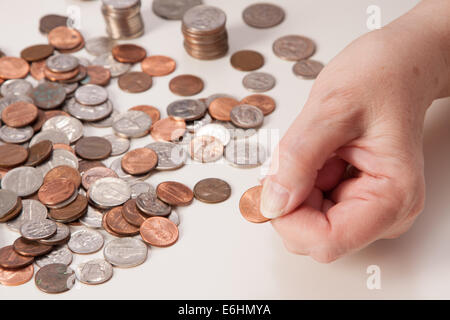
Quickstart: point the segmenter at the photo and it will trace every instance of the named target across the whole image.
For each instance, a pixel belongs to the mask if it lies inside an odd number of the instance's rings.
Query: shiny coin
[[[77,279],[81,282],[86,284],[93,285],[101,284],[111,279],[113,274],[113,268],[111,264],[106,261],[102,259],[96,259],[85,262],[78,265],[75,271]]]
[[[136,203],[136,199],[131,199],[126,202],[122,208],[121,213],[124,219],[130,224],[136,227],[140,227],[143,222],[147,219],[147,216],[146,216],[139,211],[137,206]]]
[[[98,37],[87,39],[85,43],[85,48],[88,53],[95,56],[100,56],[106,54],[110,54],[112,49],[115,45],[115,41],[109,37],[101,36],[102,37]]]
[[[153,246],[160,247],[165,247],[173,245],[177,241],[179,236],[179,232],[177,226],[173,222],[168,219],[161,217],[151,217],[142,224],[140,228],[140,233],[144,241],[149,244]]]
[[[176,62],[171,58],[166,56],[162,56],[156,55],[158,56],[151,56],[144,59],[141,64],[142,71],[151,76],[164,76],[172,73],[176,68]]]
[[[65,178],[73,182],[77,190],[80,187],[81,183],[81,177],[77,169],[74,168],[70,166],[59,166],[52,169],[45,175],[44,179],[44,183],[47,183],[53,180],[61,178]]]
[[[42,132],[51,129],[55,129],[60,130],[65,133],[65,134],[69,139],[70,143],[73,143],[79,140],[83,136],[84,128],[82,123],[78,120],[74,118],[65,116],[57,116],[49,119],[45,122],[42,128]]]
[[[41,268],[47,265],[52,264],[59,263],[67,266],[71,264],[73,257],[73,256],[70,250],[65,246],[57,248],[46,255],[36,258],[36,264]]]
[[[67,24],[68,18],[65,16],[64,16],[52,14],[44,16],[40,19],[39,25],[39,29],[41,33],[46,34],[48,33],[55,28],[59,26],[66,26]]]
[[[103,236],[98,232],[93,230],[87,229],[82,229],[72,233],[72,234],[68,244],[69,249],[73,252],[79,254],[90,254],[94,253],[98,251],[103,247],[104,241]]]
[[[152,190],[153,193],[154,191],[154,187],[148,183],[143,181],[136,181],[138,182],[134,182],[130,183],[131,194],[131,198],[134,199],[142,193],[150,192]]]
[[[114,58],[118,61],[122,63],[136,63],[141,61],[146,57],[147,53],[145,49],[140,46],[133,44],[122,44],[114,46],[111,52]]]
[[[186,129],[191,133],[195,133],[199,128],[212,122],[212,119],[209,113],[205,113],[205,115],[201,118],[197,120],[186,122]]]
[[[226,160],[232,165],[241,168],[251,168],[259,166],[263,164],[267,158],[267,154],[265,149],[262,145],[257,142],[252,141],[252,142],[246,139],[241,139],[233,141],[226,147],[224,155]]]
[[[191,140],[189,149],[191,158],[197,161],[205,163],[215,161],[219,159],[223,156],[223,151],[224,147],[222,143],[216,138],[209,136],[199,136]]]
[[[170,104],[167,108],[167,115],[179,120],[192,121],[198,119],[204,116],[206,112],[206,105],[199,100],[188,99],[178,100]]]
[[[183,148],[175,144],[167,142],[155,142],[145,146],[145,148],[149,148],[156,152],[158,160],[158,163],[156,169],[159,170],[171,170],[176,169],[184,165],[187,155]]]
[[[231,65],[236,69],[242,71],[252,71],[256,70],[260,68],[264,65],[264,57],[259,53],[255,51],[249,50],[243,50],[234,53],[231,58]]]
[[[87,211],[85,215],[82,216],[79,220],[80,223],[86,227],[96,229],[100,229],[102,228],[102,224],[103,214],[101,211],[90,206],[89,206]]]
[[[97,121],[93,121],[89,122],[90,125],[94,127],[103,128],[107,128],[112,127],[113,124],[116,118],[120,113],[115,109],[113,109],[110,115],[103,119],[104,120]]]
[[[182,96],[191,96],[195,95],[199,93],[203,90],[204,86],[203,80],[196,76],[192,75],[181,75],[172,79],[169,84],[170,89],[174,94]]]
[[[20,228],[20,232],[23,237],[28,240],[36,240],[45,239],[49,238],[56,233],[57,229],[56,223],[50,220],[46,219],[44,220],[32,221],[27,221],[22,224]]]
[[[89,122],[98,121],[102,120],[108,117],[113,111],[113,106],[110,100],[108,100],[104,103],[96,106],[86,106],[79,103],[74,99],[69,100],[67,104],[67,111],[74,117],[81,120]]]
[[[93,62],[94,65],[100,65],[110,70],[111,76],[112,77],[117,77],[129,71],[131,67],[131,64],[129,64],[121,63],[115,60],[111,53],[107,53],[97,57]]]
[[[1,181],[2,188],[12,191],[21,197],[25,197],[34,194],[41,186],[43,182],[43,178],[41,172],[35,168],[31,167],[19,167],[8,171]]]
[[[242,215],[245,219],[251,222],[256,223],[261,223],[269,221],[271,219],[266,218],[261,214],[260,209],[260,200],[261,196],[262,186],[255,186],[246,191],[242,196],[239,203],[239,208]]]
[[[33,265],[30,265],[24,268],[8,270],[9,269],[0,268],[0,284],[4,285],[5,286],[16,286],[21,285],[26,283],[33,278],[34,273],[34,269]]]
[[[134,175],[141,175],[147,173],[151,170],[155,168],[158,162],[158,157],[155,151],[151,149],[147,148],[139,148],[131,151],[124,155],[121,162],[122,168],[126,173]]]
[[[136,204],[140,211],[150,216],[168,216],[171,211],[171,207],[167,204],[163,202],[158,199],[156,193],[151,191],[146,193],[140,194],[136,199]]]
[[[62,131],[58,129],[47,129],[49,130],[42,131],[37,134],[31,139],[30,143],[30,147],[42,141],[46,140],[50,141],[54,144],[64,144],[69,145],[70,141],[66,134]]]
[[[209,136],[213,137],[217,139],[225,146],[230,142],[231,136],[229,130],[225,127],[219,124],[214,123],[212,124],[208,124],[202,127],[196,132],[196,136]]]
[[[8,221],[7,226],[12,230],[19,232],[21,225],[26,222],[31,220],[36,221],[45,220],[47,217],[47,208],[43,204],[36,200],[28,199],[22,201],[22,205],[23,209],[19,216],[15,220]],[[0,198],[4,203],[9,205],[11,202],[8,203],[5,199],[1,198],[1,191],[0,193]],[[5,190],[1,190],[5,193],[10,191]],[[5,211],[3,208],[1,212]],[[2,214],[0,213],[0,218]]]
[[[241,100],[241,104],[252,105],[257,107],[263,112],[264,116],[268,115],[269,114],[275,110],[276,104],[274,100],[270,97],[266,95],[262,94],[256,94],[248,96]]]
[[[233,108],[231,112],[231,120],[233,124],[241,128],[247,129],[252,128],[257,128],[262,126],[264,119],[264,115],[262,111],[257,107],[250,105],[243,104]]]
[[[230,197],[231,193],[231,189],[230,185],[226,182],[220,179],[214,178],[208,178],[200,181],[195,185],[194,190],[194,194],[195,198],[203,202],[210,203],[217,203],[222,202],[226,200]]]
[[[198,5],[188,10],[183,16],[182,21],[187,30],[194,33],[205,32],[212,32],[216,31],[225,25],[226,21],[226,16],[224,12],[220,9],[212,6],[204,5]]]
[[[54,72],[57,72],[62,73],[71,71],[75,69],[79,66],[79,60],[74,56],[67,54],[58,54],[60,55],[55,55],[51,57],[46,60],[46,64],[47,68]]]
[[[88,202],[86,197],[80,194],[76,194],[75,200],[66,206],[60,208],[54,209],[50,209],[48,215],[54,220],[63,223],[67,223],[72,222],[80,218],[87,212]]]
[[[57,222],[56,223],[57,227],[57,231],[54,235],[47,239],[42,239],[38,240],[39,243],[52,246],[55,245],[59,245],[64,244],[68,242],[70,237],[70,231],[69,227],[61,223]]]
[[[152,106],[146,105],[139,105],[128,109],[131,111],[140,111],[144,112],[151,118],[152,122],[152,124],[159,120],[160,120],[160,111],[156,108]]]
[[[22,237],[19,237],[13,244],[14,250],[22,256],[35,257],[47,254],[49,252],[52,250],[52,246],[39,243],[40,242],[32,241],[28,240]]]
[[[248,25],[252,27],[259,28],[270,28],[278,25],[284,20],[285,16],[284,10],[278,6],[272,4],[266,3],[258,3],[251,5],[244,10],[243,15],[244,22]]]
[[[18,202],[18,198],[17,194],[12,191],[5,189],[0,189],[0,218],[2,218],[8,215],[16,206]]]
[[[153,81],[151,76],[146,73],[142,72],[129,72],[120,76],[118,80],[118,84],[120,88],[124,91],[131,93],[140,93],[146,91],[152,87]]]
[[[48,35],[48,39],[50,44],[57,49],[61,49],[66,50],[73,49],[77,47],[84,42],[82,35],[75,29],[69,28],[65,26],[59,26],[50,31]]]
[[[23,147],[18,145],[9,144],[0,145],[0,168],[12,168],[18,166],[22,164],[26,161],[28,157],[29,151]]]
[[[106,260],[114,266],[122,268],[128,268],[135,267],[143,263],[147,259],[148,251],[148,247],[140,240],[132,238],[123,238],[121,239],[116,239],[109,242],[105,245],[104,252],[104,256]]]
[[[24,127],[34,122],[37,118],[38,114],[38,110],[35,105],[24,101],[19,101],[14,103],[13,103],[7,107],[2,111],[2,119],[5,124],[11,127],[17,128]]]
[[[172,20],[181,20],[185,12],[191,8],[198,5],[202,5],[202,0],[185,0],[181,1],[177,0],[155,0],[152,7],[155,14],[162,18]]]
[[[294,64],[293,69],[294,74],[301,77],[308,79],[315,79],[319,74],[324,67],[324,65],[320,62],[319,62],[315,60],[308,59],[304,60],[301,60]]]
[[[191,203],[193,199],[194,195],[191,189],[183,184],[178,182],[171,181],[167,181],[159,184],[156,189],[156,193],[159,199],[170,205],[179,206],[185,206]]]
[[[105,88],[97,85],[85,85],[78,88],[75,92],[75,99],[81,104],[89,106],[94,106],[99,105],[106,102],[108,98],[108,94]]]
[[[294,35],[289,35],[280,38],[274,42],[273,47],[274,52],[279,58],[290,61],[297,61],[301,60],[306,59],[313,55],[316,47],[314,43],[311,39],[302,36]]]
[[[239,105],[239,101],[233,98],[227,97],[219,97],[211,102],[209,106],[209,112],[214,119],[224,121],[230,121],[231,119],[230,117],[231,111],[235,106]]]
[[[75,151],[78,156],[86,160],[100,160],[108,158],[111,154],[112,150],[112,147],[110,142],[104,138],[93,136],[89,137],[85,137],[81,139],[76,143],[75,147]]]
[[[179,138],[183,136],[186,130],[186,124],[184,120],[179,120],[169,117],[160,120],[153,124],[151,132],[151,136],[157,141],[175,141],[179,139]]]
[[[86,171],[83,175],[82,180],[82,184],[86,191],[87,190],[88,190],[94,182],[102,178],[109,177],[113,177],[118,178],[118,175],[111,169],[104,167],[94,167],[87,170]]]
[[[29,155],[26,163],[24,164],[27,166],[36,166],[40,164],[49,159],[51,155],[53,150],[53,146],[50,140],[44,140],[38,143],[37,143],[29,148]]]
[[[5,79],[14,79],[25,78],[29,71],[30,67],[28,63],[23,59],[15,57],[10,57],[6,56],[0,58],[0,78]]]
[[[139,228],[127,222],[124,218],[122,214],[123,206],[118,207],[114,208],[108,212],[107,216],[105,216],[106,222],[110,229],[116,233],[125,236],[133,236],[139,234]]]
[[[51,294],[62,293],[68,291],[73,288],[76,278],[74,271],[70,268],[63,264],[50,264],[45,266],[38,270],[35,277],[35,283],[38,289],[46,293],[53,293]]]
[[[129,199],[131,195],[131,191],[126,181],[116,178],[106,177],[108,178],[102,178],[94,182],[91,187],[89,193],[90,199],[95,203],[105,208],[117,206],[121,205]]]
[[[32,127],[28,126],[20,128],[13,128],[5,125],[0,128],[0,139],[5,142],[8,143],[12,143],[17,144],[24,143],[31,139],[33,137],[34,131]]]
[[[108,85],[110,81],[111,75],[110,71],[102,66],[98,66],[92,65],[86,67],[87,73],[87,77],[80,83],[85,84],[90,84],[104,86]]]
[[[33,263],[34,258],[32,257],[27,257],[20,255],[16,253],[12,245],[8,246],[7,246],[0,249],[0,266],[1,268],[12,269],[18,269],[23,268]]]
[[[44,184],[39,190],[38,195],[39,201],[48,206],[57,205],[64,202],[73,196],[76,190],[75,185],[72,181],[64,178],[57,178],[59,179],[54,179]]]
[[[25,95],[29,95],[33,89],[33,88],[32,84],[28,81],[23,79],[11,79],[13,80],[8,80],[4,82],[1,86],[0,91],[1,95],[5,96],[16,95],[22,96]]]
[[[45,176],[51,169],[56,167],[65,165],[73,167],[77,169],[78,169],[78,160],[76,156],[72,153],[69,151],[61,149],[55,149],[52,154],[49,160],[49,161],[46,162],[38,166],[37,169],[40,170],[42,175]]]
[[[113,129],[117,135],[127,138],[137,138],[146,135],[149,131],[152,124],[151,118],[145,113],[141,111],[127,111],[116,118],[113,124]]]
[[[267,73],[259,72],[254,72],[247,75],[243,78],[243,86],[248,90],[254,92],[265,92],[270,90],[275,86],[276,82],[275,78],[271,75]]]

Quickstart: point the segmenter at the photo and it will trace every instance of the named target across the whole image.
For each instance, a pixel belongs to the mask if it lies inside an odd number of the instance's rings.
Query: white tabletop
[[[50,296],[40,292],[32,281],[20,287],[0,287],[0,299],[13,298],[85,298],[191,299],[247,298],[292,299],[315,298],[450,298],[449,282],[450,278],[450,221],[448,197],[450,190],[450,173],[444,172],[450,162],[450,100],[440,100],[429,112],[424,136],[426,165],[427,197],[425,210],[409,232],[397,240],[379,241],[360,252],[327,265],[317,263],[307,257],[293,255],[287,252],[270,224],[258,225],[249,223],[242,218],[238,209],[239,198],[246,189],[258,184],[259,169],[239,169],[223,164],[187,165],[178,171],[154,173],[148,181],[155,185],[166,180],[176,180],[193,187],[198,180],[208,177],[217,177],[228,181],[232,187],[232,197],[224,203],[212,205],[196,201],[190,206],[176,209],[181,216],[180,239],[174,246],[167,248],[152,248],[147,262],[134,269],[114,269],[113,280],[98,286],[88,286],[78,283],[71,291],[61,295]],[[367,6],[375,4],[380,7],[383,26],[412,7],[418,0],[339,0],[276,0],[286,11],[286,19],[281,25],[271,29],[259,30],[248,27],[241,19],[243,9],[255,0],[205,0],[205,3],[218,6],[226,12],[228,19],[227,25],[230,41],[230,52],[225,58],[208,62],[192,59],[183,49],[180,21],[167,21],[155,16],[151,9],[151,1],[143,0],[142,14],[145,21],[145,35],[131,42],[142,45],[151,54],[165,54],[174,58],[178,64],[176,72],[170,76],[154,79],[154,87],[140,95],[121,92],[115,79],[107,88],[117,109],[123,111],[137,104],[150,104],[158,107],[166,117],[166,105],[178,98],[169,91],[168,82],[173,76],[185,73],[196,74],[205,80],[205,89],[197,97],[205,97],[214,93],[226,93],[242,98],[249,94],[241,84],[244,73],[233,69],[229,62],[230,53],[241,49],[255,49],[264,55],[267,64],[260,70],[272,73],[277,79],[277,86],[269,93],[277,102],[277,110],[265,119],[265,128],[279,129],[282,134],[306,101],[313,82],[296,78],[291,71],[292,63],[280,60],[271,52],[274,39],[287,34],[301,34],[314,39],[319,47],[314,58],[326,63],[350,42],[367,31]],[[31,44],[46,43],[46,38],[38,32],[38,18],[49,13],[65,14],[69,4],[81,8],[81,31],[86,38],[105,35],[105,26],[100,9],[100,1],[50,0],[33,1],[25,0],[8,1],[1,0],[0,21],[0,48],[9,55],[18,56],[23,48]],[[369,290],[366,285],[367,275],[366,270],[372,264],[381,268],[381,290]],[[0,229],[0,247],[10,244],[19,236],[2,225]],[[111,129],[96,129],[86,126],[85,135],[103,135],[111,133]],[[89,256],[75,256],[72,267],[83,261],[102,256],[102,252]],[[132,149],[151,142],[150,136],[132,141]],[[76,55],[92,58],[84,49]],[[112,237],[103,232],[107,241]]]

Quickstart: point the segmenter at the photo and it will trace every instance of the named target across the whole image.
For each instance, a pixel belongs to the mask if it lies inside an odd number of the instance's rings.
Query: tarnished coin
[[[77,279],[81,282],[90,285],[95,285],[104,283],[111,279],[113,275],[113,268],[111,264],[106,261],[102,259],[96,259],[85,262],[78,265],[75,271]]]
[[[184,74],[186,75],[180,75],[172,79],[169,84],[170,89],[174,94],[182,96],[191,96],[195,95],[199,93],[203,90],[204,86],[203,80],[196,76],[192,75]]]
[[[160,120],[160,111],[155,107],[147,105],[137,105],[139,106],[135,106],[129,109],[131,111],[140,111],[144,112],[151,118],[152,122],[152,124],[159,120]]]
[[[102,212],[98,209],[88,206],[87,212],[79,219],[79,222],[86,227],[96,229],[101,229],[102,227],[103,212]]]
[[[78,169],[78,160],[76,156],[72,153],[69,151],[61,149],[55,149],[52,154],[50,160],[38,166],[37,169],[40,170],[42,175],[44,176],[53,168],[64,165],[71,166],[77,169]]]
[[[252,71],[256,70],[260,68],[264,65],[264,57],[258,52],[250,50],[243,50],[234,53],[231,57],[230,61],[232,66],[236,69],[242,71]]]
[[[26,200],[22,200],[22,211],[18,217],[14,220],[8,221],[7,226],[12,230],[19,232],[21,225],[26,222],[31,220],[36,221],[45,220],[47,217],[47,208],[43,204],[36,200],[28,199],[24,199]],[[0,218],[2,214],[5,210],[4,209],[9,207],[13,199],[10,197],[8,201],[2,197],[2,193],[10,192],[7,190],[3,190],[0,193],[0,197],[2,204],[0,205],[8,205],[0,210]]]
[[[252,105],[257,107],[263,112],[264,116],[265,116],[271,113],[275,110],[276,104],[274,100],[270,97],[266,95],[262,94],[255,94],[248,96],[241,100],[241,104]]]
[[[129,71],[131,67],[131,64],[129,64],[121,63],[115,60],[111,53],[107,53],[97,57],[93,62],[94,65],[100,65],[110,70],[111,74],[111,77],[117,77]]]
[[[33,263],[34,259],[33,257],[26,257],[16,253],[12,245],[8,246],[7,246],[0,249],[0,266],[1,268],[12,269],[18,269],[23,268]]]
[[[247,129],[252,128],[258,128],[262,126],[264,119],[264,115],[262,111],[257,107],[250,105],[243,104],[233,108],[231,112],[231,122],[235,125],[241,128]]]
[[[246,191],[242,196],[239,203],[239,208],[242,215],[245,219],[253,223],[261,223],[266,222],[270,220],[262,215],[260,211],[260,200],[261,196],[262,186],[255,186]]]
[[[49,130],[42,131],[37,134],[31,139],[30,143],[30,147],[42,141],[46,140],[50,141],[54,144],[64,144],[69,145],[70,141],[66,134],[61,130],[57,129],[47,129]]]
[[[113,113],[113,105],[111,101],[107,100],[106,102],[96,106],[86,106],[79,103],[73,98],[67,102],[67,111],[74,117],[81,120],[89,122],[98,121],[102,120],[106,118]]]
[[[49,264],[42,267],[38,271],[35,276],[35,283],[38,289],[44,292],[53,294],[66,292],[73,288],[76,278],[74,271],[70,268],[63,264]]]
[[[176,68],[176,61],[171,58],[166,56],[154,55],[156,56],[151,56],[144,59],[141,64],[142,71],[151,76],[164,76],[169,74],[173,72]]]
[[[79,140],[83,136],[84,128],[82,123],[78,120],[72,117],[62,116],[56,116],[47,120],[42,127],[42,131],[53,130],[55,129],[60,130],[68,137],[71,144]]]
[[[16,167],[22,164],[27,160],[29,153],[27,149],[21,146],[12,144],[5,144],[0,146],[0,168],[11,168]]]
[[[103,247],[104,241],[103,236],[98,232],[93,230],[87,229],[82,229],[72,233],[72,234],[68,244],[69,249],[73,252],[79,254],[90,254],[94,253],[98,251]]]
[[[85,190],[88,190],[94,182],[102,178],[109,177],[113,177],[118,178],[118,176],[114,170],[104,167],[94,167],[89,169],[83,174],[82,181],[83,188],[85,188]]]
[[[136,227],[140,227],[143,222],[147,219],[147,216],[146,216],[139,211],[137,206],[136,203],[136,199],[131,199],[126,202],[122,208],[122,209],[121,213],[124,219],[130,224]]]
[[[203,202],[210,203],[217,203],[222,202],[226,200],[230,197],[231,193],[231,188],[229,184],[223,180],[216,178],[208,178],[200,181],[195,185],[194,190],[193,189],[195,198]]]
[[[173,143],[167,142],[155,142],[145,146],[145,148],[149,148],[156,152],[158,160],[158,163],[156,169],[159,170],[171,170],[179,168],[184,165],[187,156],[185,150],[181,147]]]
[[[6,56],[0,58],[0,78],[7,80],[8,79],[17,79],[26,77],[30,69],[29,65],[24,59],[15,57],[10,57]]]
[[[80,187],[81,183],[81,175],[80,175],[78,170],[70,166],[59,166],[52,169],[45,175],[44,179],[44,183],[47,183],[55,179],[63,178],[68,179],[68,180],[73,182],[77,190]]]
[[[112,149],[111,143],[106,139],[101,137],[92,136],[90,137],[85,137],[81,139],[76,143],[75,147],[75,151],[78,156],[86,160],[100,160],[108,158],[111,155]]]
[[[41,33],[46,34],[50,32],[53,29],[59,26],[66,26],[67,24],[68,18],[65,16],[58,15],[52,14],[51,14],[43,16],[40,20],[39,25],[39,29]]]
[[[189,149],[191,158],[197,161],[205,163],[215,161],[221,158],[223,155],[224,146],[218,139],[210,136],[201,136],[193,138],[191,141]]]
[[[209,113],[207,111],[204,116],[202,118],[192,121],[186,122],[186,129],[191,133],[195,133],[199,128],[212,122],[212,119]]]
[[[142,72],[129,72],[124,74],[119,77],[118,82],[119,88],[126,92],[133,93],[140,93],[146,91],[152,87],[153,81],[151,76],[146,73]]]
[[[172,181],[167,181],[159,184],[156,189],[156,193],[159,199],[170,205],[179,206],[184,206],[189,205],[192,201],[194,196],[193,192],[190,188],[183,184],[178,182]]]
[[[182,19],[183,24],[188,31],[194,33],[212,33],[224,27],[226,20],[226,16],[224,12],[220,9],[212,6],[204,5],[198,5],[186,11]]]
[[[5,189],[0,189],[0,219],[8,215],[16,206],[18,202],[18,198],[17,194],[12,191]]]
[[[205,115],[207,109],[205,104],[198,100],[188,99],[184,99],[182,100],[178,100],[170,104],[167,108],[167,114],[172,117],[178,120],[192,121],[198,119],[199,119]]]
[[[186,130],[186,124],[184,120],[178,120],[172,117],[168,117],[160,120],[153,124],[151,132],[151,136],[157,141],[175,141],[179,139],[179,138],[183,136]]]
[[[160,217],[151,217],[142,224],[140,228],[140,233],[143,240],[147,243],[153,246],[160,247],[167,247],[173,245],[177,241],[179,236],[179,232],[177,226],[173,222],[166,218]]]
[[[269,3],[257,3],[251,5],[244,10],[243,15],[243,19],[246,24],[252,27],[259,28],[270,28],[278,25],[284,20],[285,16],[284,10],[280,7]]]
[[[40,242],[28,240],[22,237],[18,238],[18,240],[17,238],[13,244],[14,250],[18,253],[23,256],[34,257],[40,256],[46,254],[52,250],[52,246],[39,243]]]
[[[186,11],[195,6],[202,5],[202,0],[154,0],[152,6],[153,12],[160,17],[165,19],[174,20],[181,20]]]
[[[93,202],[101,207],[105,208],[117,206],[121,205],[129,199],[131,195],[131,191],[126,181],[124,181],[118,178],[106,177],[108,178],[102,178],[94,182],[91,186],[89,193],[90,198]]]
[[[153,186],[146,182],[142,181],[138,181],[134,182],[131,182],[130,185],[131,194],[131,198],[134,199],[142,193],[150,192],[150,191],[154,192],[155,191]]]
[[[270,90],[275,86],[276,82],[275,78],[270,74],[262,72],[252,72],[244,77],[243,80],[243,86],[248,90],[254,92],[265,92]]]
[[[129,151],[125,154],[121,161],[122,168],[126,173],[134,175],[141,175],[147,173],[156,167],[158,161],[158,157],[155,151],[151,149],[147,148],[140,148]]]
[[[263,164],[267,158],[267,154],[265,149],[262,145],[255,141],[250,141],[246,139],[241,139],[239,140],[234,140],[226,147],[224,155],[226,160],[232,165],[241,168],[251,168],[259,166]]]
[[[114,266],[122,268],[128,268],[135,267],[145,262],[147,258],[149,248],[140,240],[132,238],[123,238],[121,239],[116,239],[109,242],[105,245],[104,252],[104,256],[106,260]]]
[[[55,55],[51,57],[46,60],[46,64],[47,68],[54,72],[57,72],[62,73],[71,71],[75,69],[79,66],[79,59],[74,56],[67,54],[58,54],[60,55]]]
[[[31,167],[19,167],[11,170],[6,173],[1,182],[2,188],[12,191],[21,197],[29,196],[35,193],[41,186],[43,182],[43,178],[41,173],[38,169]]]
[[[44,244],[53,246],[54,245],[61,245],[66,243],[69,241],[71,233],[69,227],[64,224],[57,222],[56,223],[57,227],[57,231],[54,235],[47,239],[42,239],[38,240],[38,242]]]
[[[231,119],[230,117],[231,111],[235,106],[239,105],[239,101],[233,98],[227,97],[219,97],[211,102],[209,106],[209,112],[214,119],[224,121],[230,121]]]
[[[90,84],[104,86],[108,85],[110,81],[111,77],[111,73],[109,70],[102,66],[91,65],[86,67],[87,75],[87,77],[80,83],[85,84]]]
[[[315,60],[309,59],[304,59],[306,60],[301,60],[294,64],[293,69],[294,74],[298,76],[302,77],[306,79],[315,79],[319,74],[324,67],[324,65],[320,62]]]
[[[147,54],[146,50],[142,47],[134,44],[120,44],[113,47],[111,52],[114,58],[118,61],[122,63],[136,63],[141,61],[145,58]]]
[[[106,222],[110,229],[116,233],[125,236],[133,236],[139,234],[139,228],[127,222],[124,218],[122,214],[123,207],[119,206],[114,208],[108,212],[107,216],[105,216]]]
[[[38,195],[39,201],[48,206],[57,205],[67,200],[72,197],[76,190],[75,185],[72,181],[64,178],[57,178],[59,179],[54,179],[42,185],[42,186],[39,190]]]
[[[75,92],[75,98],[78,103],[89,106],[96,106],[102,104],[106,102],[108,98],[108,94],[105,88],[101,87],[101,86],[89,84],[90,85],[85,85],[78,88]]]
[[[34,272],[34,268],[32,264],[28,266],[20,269],[13,269],[9,270],[9,269],[0,268],[0,284],[1,284],[5,286],[18,286],[26,283],[33,278]]]
[[[33,88],[32,84],[28,81],[23,79],[11,79],[13,80],[8,80],[4,82],[1,86],[0,91],[1,95],[5,96],[16,95],[22,96],[25,95],[29,95],[33,89]]]
[[[38,143],[37,143],[29,148],[29,155],[26,163],[24,164],[27,166],[36,166],[40,164],[49,159],[51,155],[53,150],[53,146],[50,140],[44,140]]]
[[[34,122],[37,118],[38,114],[38,110],[36,106],[30,103],[23,101],[20,101],[13,103],[7,107],[2,111],[2,119],[5,124],[11,127],[17,128],[24,127]]]
[[[60,26],[51,30],[48,35],[48,39],[50,44],[57,49],[69,50],[77,47],[84,42],[83,38],[79,31],[75,29],[64,26]]]
[[[12,143],[17,144],[24,143],[31,139],[33,137],[34,131],[32,127],[28,126],[20,128],[13,128],[5,125],[0,128],[0,139],[5,142],[8,143]]]
[[[116,118],[113,124],[113,129],[117,135],[127,138],[136,138],[141,137],[145,135],[149,132],[152,122],[151,118],[144,112],[140,111],[127,111]]]
[[[200,128],[196,133],[196,137],[203,136],[209,136],[213,137],[217,139],[225,146],[230,142],[231,137],[230,133],[228,129],[221,125],[216,123],[211,123],[213,124],[208,124]]]
[[[301,60],[306,59],[313,55],[316,47],[314,42],[310,39],[302,36],[296,35],[289,35],[280,38],[274,42],[273,46],[273,50],[276,56],[282,59],[290,61],[297,61]]]
[[[115,41],[109,37],[101,36],[100,37],[96,37],[92,38],[86,40],[85,44],[85,48],[88,53],[95,56],[100,56],[106,54],[110,54],[112,49],[115,45]]]
[[[85,195],[77,194],[75,200],[68,205],[60,208],[54,209],[50,209],[48,215],[55,221],[63,223],[67,223],[72,222],[80,218],[86,213],[88,205],[88,201]]]
[[[159,200],[155,192],[150,191],[150,192],[140,194],[136,199],[136,204],[140,211],[150,216],[168,216],[171,211],[171,206]]]
[[[57,248],[46,255],[36,258],[35,263],[41,268],[47,265],[58,263],[62,264],[67,266],[71,264],[73,257],[72,253],[71,252],[66,246],[62,246],[62,247]]]
[[[46,219],[44,220],[39,220],[35,221],[33,220],[27,221],[22,224],[20,228],[20,232],[23,237],[28,240],[37,240],[50,238],[52,236],[56,233],[57,229],[56,223],[50,220]]]

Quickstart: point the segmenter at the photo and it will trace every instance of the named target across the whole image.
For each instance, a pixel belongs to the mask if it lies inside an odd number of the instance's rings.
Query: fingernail
[[[264,184],[261,196],[260,210],[263,215],[267,218],[272,219],[276,218],[284,214],[284,210],[288,203],[289,197],[289,193],[287,189],[275,182],[268,180],[266,180]]]

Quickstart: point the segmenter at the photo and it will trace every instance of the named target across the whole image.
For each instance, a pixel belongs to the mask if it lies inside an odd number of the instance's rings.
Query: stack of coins
[[[220,9],[215,7],[204,5],[200,5],[189,9],[184,15],[182,21],[182,32],[185,39],[184,46],[188,54],[195,58],[203,60],[210,60],[217,59],[224,56],[228,50],[228,37],[226,29],[226,14]]]
[[[114,39],[128,39],[140,37],[144,32],[144,26],[140,11],[141,5],[141,0],[129,0],[125,1],[119,0],[102,0],[103,3],[102,8],[102,12],[106,23],[108,35]]]

